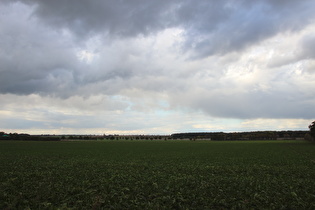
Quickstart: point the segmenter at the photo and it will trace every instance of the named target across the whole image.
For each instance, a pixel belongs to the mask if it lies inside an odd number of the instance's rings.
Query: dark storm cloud
[[[158,30],[160,30],[173,24],[172,13],[172,8],[176,1],[169,1],[165,0],[157,1],[148,1],[138,0],[128,1],[124,0],[116,1],[104,0],[106,1],[93,1],[77,0],[61,1],[21,0],[21,2],[36,6],[34,14],[42,19],[47,23],[59,28],[63,27],[68,28],[77,35],[84,38],[89,35],[94,35],[98,33],[103,33],[118,37],[133,36],[140,34],[149,34]]]
[[[65,91],[64,88],[73,82],[74,72],[78,68],[77,59],[73,53],[73,45],[65,36],[39,24],[37,20],[30,17],[32,10],[24,5],[18,4],[18,5],[3,7],[3,15],[1,16],[0,27],[1,46],[0,51],[0,93],[30,94],[33,93],[60,92]],[[9,11],[14,7],[13,13]]]
[[[278,33],[283,33],[287,31],[295,31],[300,29],[309,24],[314,18],[313,10],[315,3],[308,1],[220,1],[209,3],[199,4],[192,0],[192,3],[185,3],[179,14],[182,14],[183,25],[189,29],[186,32],[186,40],[185,47],[192,48],[196,51],[196,54],[202,57],[215,54],[224,54],[234,51],[238,51],[257,43]],[[187,20],[183,17],[189,17]]]
[[[34,5],[35,9],[33,14],[37,16],[46,23],[59,29],[66,28],[70,30],[79,38],[85,38],[99,33],[115,37],[126,37],[151,34],[169,27],[182,27],[185,31],[185,36],[184,49],[193,49],[197,55],[202,57],[219,53],[224,54],[233,51],[241,50],[246,47],[281,32],[298,30],[311,22],[315,16],[313,10],[315,3],[312,1],[280,1],[265,1],[261,0],[251,1],[240,0],[234,1],[195,1],[191,0],[181,1],[174,0],[150,1],[143,0],[123,1],[90,1],[78,0],[60,1],[20,0],[22,2]]]

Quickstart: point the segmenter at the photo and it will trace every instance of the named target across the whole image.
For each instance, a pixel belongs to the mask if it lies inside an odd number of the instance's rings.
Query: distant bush
[[[304,135],[306,136],[303,138],[307,141],[313,141],[313,140],[312,136],[308,133]]]
[[[310,135],[311,137],[313,142],[315,139],[315,121],[313,121],[309,126],[310,131]]]

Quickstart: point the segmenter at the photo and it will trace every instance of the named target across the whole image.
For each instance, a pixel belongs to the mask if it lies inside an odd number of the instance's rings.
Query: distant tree
[[[309,126],[310,131],[310,135],[311,135],[313,140],[315,140],[315,121],[313,121]]]

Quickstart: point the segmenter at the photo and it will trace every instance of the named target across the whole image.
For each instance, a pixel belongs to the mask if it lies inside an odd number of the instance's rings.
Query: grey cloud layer
[[[63,91],[61,86],[68,82],[72,83],[72,79],[73,72],[77,66],[77,61],[72,49],[71,44],[58,33],[50,30],[49,28],[44,27],[35,20],[30,17],[31,9],[23,5],[15,5],[14,10],[10,12],[11,6],[4,7],[4,12],[1,18],[2,20],[0,23],[1,27],[0,34],[1,38],[0,61],[0,89],[2,93],[8,93],[27,94],[39,92],[49,92],[55,89],[59,91]]]
[[[148,34],[161,29],[168,27],[172,20],[169,19],[172,11],[171,9],[175,2],[166,0],[158,1],[145,1],[141,0],[127,1],[94,1],[74,0],[58,2],[56,1],[35,1],[24,0],[20,1],[33,5],[37,5],[34,14],[42,19],[47,23],[52,25],[58,28],[65,27],[69,29],[77,35],[85,38],[89,35],[93,35],[102,32],[115,36],[134,36],[140,34]]]
[[[22,2],[27,3],[35,7],[33,14],[38,17],[46,23],[58,29],[63,28],[67,28],[78,37],[85,38],[100,33],[107,34],[113,37],[126,37],[151,34],[169,27],[181,27],[185,29],[186,36],[185,45],[188,49],[193,48],[199,54],[203,56],[219,53],[226,53],[235,50],[239,50],[247,46],[281,32],[299,30],[314,20],[314,14],[313,10],[315,3],[309,0],[303,1],[294,0],[288,1],[265,1],[261,0],[251,1],[240,0],[234,1],[195,1],[191,0],[181,1],[176,0],[148,1],[144,0],[124,1],[86,1],[82,0],[58,1],[20,0]]]
[[[149,1],[145,0],[123,1],[94,1],[74,0],[64,1],[18,0],[1,2],[0,27],[0,93],[10,93],[20,95],[36,94],[60,98],[68,98],[79,95],[88,98],[92,95],[100,94],[109,95],[124,95],[131,105],[121,107],[122,110],[129,108],[139,111],[148,110],[146,106],[153,106],[154,98],[165,94],[166,109],[187,107],[196,110],[200,110],[213,116],[237,118],[273,117],[310,118],[315,116],[313,109],[315,95],[311,93],[305,94],[308,88],[314,87],[310,81],[315,77],[311,70],[308,76],[298,74],[288,66],[307,59],[311,69],[315,56],[315,31],[311,32],[298,40],[295,54],[282,56],[284,60],[265,59],[266,63],[259,63],[258,70],[252,70],[250,64],[246,66],[235,76],[228,75],[230,66],[236,65],[246,51],[272,37],[281,34],[291,34],[298,33],[313,23],[315,18],[315,2],[310,0],[270,1],[263,0],[251,1],[240,0],[234,1],[198,1],[188,0],[184,1],[174,0]],[[180,31],[180,38],[166,46],[157,42],[162,33],[172,29]],[[80,60],[77,53],[86,50],[92,41],[91,53],[96,55],[91,63]],[[260,79],[253,79],[257,84],[247,83],[241,72],[252,74],[251,70],[262,75]],[[162,39],[168,40],[169,34]],[[108,108],[100,106],[98,110]],[[293,78],[300,78],[301,83]],[[168,50],[174,50],[171,54]]]

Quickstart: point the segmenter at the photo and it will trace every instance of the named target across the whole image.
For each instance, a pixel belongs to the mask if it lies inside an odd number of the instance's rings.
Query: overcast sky
[[[47,133],[54,134],[168,134],[176,132],[209,131],[300,130],[306,130],[315,117],[315,0],[158,0],[69,0],[65,1],[41,0],[1,0],[0,7],[0,131],[37,134]]]

